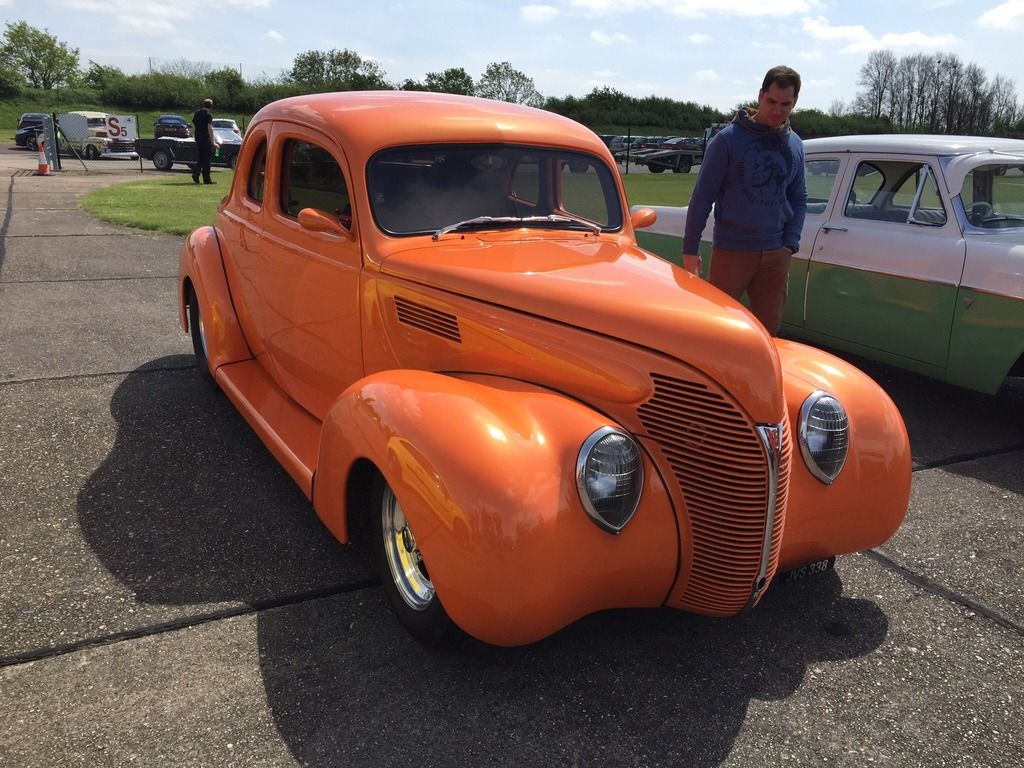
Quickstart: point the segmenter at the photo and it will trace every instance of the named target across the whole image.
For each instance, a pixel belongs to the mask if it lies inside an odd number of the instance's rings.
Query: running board
[[[322,424],[298,405],[282,391],[258,362],[252,359],[223,365],[216,370],[215,377],[218,384],[273,455],[298,485],[307,498],[312,499],[312,478],[316,466]]]

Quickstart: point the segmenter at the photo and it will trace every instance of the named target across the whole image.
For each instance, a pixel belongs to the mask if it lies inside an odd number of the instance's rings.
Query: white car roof
[[[1024,140],[989,137],[910,134],[882,134],[830,137],[803,141],[805,154],[832,154],[861,152],[936,156],[947,158],[943,172],[950,196],[959,194],[966,176],[972,169],[983,165],[1024,164]]]

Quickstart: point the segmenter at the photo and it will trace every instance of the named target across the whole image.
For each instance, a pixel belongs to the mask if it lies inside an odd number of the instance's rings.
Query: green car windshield
[[[612,170],[596,156],[567,150],[500,144],[455,144],[390,148],[377,153],[371,160],[366,174],[373,217],[381,229],[396,236],[471,229],[487,229],[525,226],[562,229],[616,231],[623,226],[623,211]]]

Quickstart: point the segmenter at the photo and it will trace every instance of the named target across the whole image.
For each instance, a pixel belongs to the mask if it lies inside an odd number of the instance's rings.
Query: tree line
[[[530,77],[507,62],[492,62],[477,79],[460,66],[426,74],[422,79],[392,83],[378,63],[348,49],[300,52],[281,77],[246,80],[234,68],[217,68],[205,63],[180,60],[141,74],[128,74],[115,67],[90,62],[82,69],[78,52],[47,32],[20,21],[7,23],[0,45],[0,100],[31,96],[43,101],[56,96],[64,102],[95,103],[130,110],[188,109],[211,97],[220,110],[249,115],[276,99],[313,92],[390,89],[440,92],[471,95],[536,106],[574,119],[599,132],[644,134],[701,134],[708,124],[730,120],[733,112],[726,113],[706,105],[654,96],[636,98],[604,85],[584,96],[543,97]],[[863,88],[849,106],[836,101],[827,113],[814,109],[799,109],[791,116],[794,129],[803,137],[892,132],[911,132],[1024,137],[1024,110],[1013,81],[998,75],[989,80],[982,68],[950,54],[913,55],[898,59],[890,51],[875,51],[859,71],[858,85]]]

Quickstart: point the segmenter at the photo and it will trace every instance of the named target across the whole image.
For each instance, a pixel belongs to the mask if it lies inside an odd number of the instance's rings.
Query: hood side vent
[[[394,297],[398,320],[402,323],[456,342],[461,342],[461,335],[457,317],[453,315],[424,305],[400,296]]]

